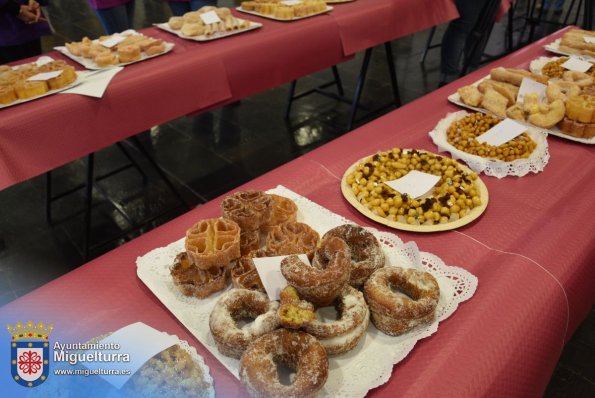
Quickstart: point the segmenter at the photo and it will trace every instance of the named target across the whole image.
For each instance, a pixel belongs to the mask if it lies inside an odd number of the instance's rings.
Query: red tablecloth
[[[338,4],[331,13],[295,22],[278,22],[232,11],[237,15],[264,23],[261,29],[229,38],[201,44],[184,40],[155,28],[144,29],[143,33],[176,43],[172,53],[144,62],[128,66],[114,78],[103,98],[98,99],[74,95],[56,95],[28,103],[0,110],[0,189],[13,185],[117,142],[156,125],[190,113],[207,110],[283,84],[295,79],[347,60],[356,52],[455,18],[458,14],[451,0],[433,0],[428,12],[419,17],[419,0],[360,0],[352,3]],[[64,58],[57,53],[51,53],[53,57]]]
[[[474,223],[454,231],[431,234],[418,234],[395,231],[403,241],[415,241],[421,250],[433,253],[449,264],[465,268],[479,278],[477,293],[440,326],[436,334],[419,342],[406,359],[394,367],[391,379],[384,385],[370,392],[370,397],[487,396],[525,397],[542,395],[564,345],[595,301],[595,254],[594,246],[595,226],[589,222],[595,187],[586,179],[595,172],[595,148],[550,136],[549,141],[551,160],[542,173],[519,178],[511,177],[501,179],[482,177],[490,192],[490,202],[485,213]],[[156,328],[179,336],[194,345],[210,367],[219,396],[246,396],[240,384],[160,303],[136,276],[135,259],[154,248],[163,246],[182,237],[186,229],[199,219],[219,215],[220,199],[216,199],[91,262],[0,309],[0,322],[11,323],[27,320],[53,322],[60,339],[82,341],[140,320]],[[280,184],[360,224],[383,228],[360,215],[341,197],[339,181],[347,166],[367,154],[394,147],[411,147],[436,151],[427,134],[446,113],[458,109],[445,101],[448,94],[486,74],[489,68],[485,68],[350,133],[245,185],[241,188],[268,189]],[[494,64],[525,67],[530,60],[544,54],[541,46],[561,34],[557,33]],[[8,372],[0,372],[0,386],[9,383]]]

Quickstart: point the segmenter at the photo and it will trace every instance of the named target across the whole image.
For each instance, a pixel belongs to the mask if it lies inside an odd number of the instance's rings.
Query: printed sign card
[[[533,80],[529,78],[523,78],[521,85],[518,92],[517,99],[517,103],[523,103],[525,94],[534,93],[538,94],[539,101],[544,101],[546,97],[546,92],[547,86]]]
[[[584,73],[588,71],[593,65],[592,63],[585,61],[582,60],[575,57],[570,57],[567,61],[560,65],[564,68],[571,71],[576,71]]]
[[[442,177],[431,174],[421,172],[417,170],[412,170],[407,175],[395,180],[385,182],[386,185],[402,194],[406,194],[410,197],[417,198],[430,191]]]
[[[215,24],[221,22],[221,20],[215,11],[210,11],[199,15],[204,23],[208,25],[211,24]]]
[[[283,276],[280,269],[281,261],[288,256],[275,256],[271,257],[253,258],[254,264],[270,300],[279,300],[280,291],[287,286],[287,281]],[[297,256],[301,259],[300,260],[309,265],[311,264],[308,258],[304,253]]]
[[[477,140],[482,143],[486,143],[490,145],[499,146],[513,139],[527,130],[527,127],[512,119],[507,118],[490,129],[483,134],[477,137]]]

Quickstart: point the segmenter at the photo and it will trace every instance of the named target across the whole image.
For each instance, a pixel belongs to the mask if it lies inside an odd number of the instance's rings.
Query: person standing
[[[181,16],[186,13],[191,11],[195,11],[204,6],[217,6],[217,0],[166,0],[169,4],[171,11],[174,16]]]
[[[475,26],[488,0],[454,0],[460,17],[450,22],[443,37],[441,49],[440,82],[440,86],[458,78],[461,72],[461,66],[463,55],[468,38]]]
[[[34,0],[0,0],[0,64],[7,63],[41,54],[41,36],[52,34],[49,25],[41,13],[40,4]],[[41,3],[45,5],[48,1],[40,0]]]
[[[107,34],[112,34],[124,31],[133,27],[135,0],[88,0],[90,5],[96,12]]]

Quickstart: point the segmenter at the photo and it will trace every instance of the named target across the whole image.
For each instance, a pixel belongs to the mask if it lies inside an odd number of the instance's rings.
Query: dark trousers
[[[41,54],[41,43],[40,39],[36,39],[27,43],[11,46],[6,46],[0,47],[0,64],[4,64],[35,56]]]

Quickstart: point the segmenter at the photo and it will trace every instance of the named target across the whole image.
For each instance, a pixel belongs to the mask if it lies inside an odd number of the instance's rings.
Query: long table
[[[280,85],[350,59],[360,51],[456,18],[458,13],[452,0],[360,0],[355,2],[335,5],[331,13],[294,22],[280,22],[233,11],[234,15],[263,23],[263,28],[233,37],[206,43],[187,41],[156,28],[143,29],[141,33],[175,43],[172,53],[147,61],[128,66],[114,78],[102,100],[76,95],[56,95],[26,104],[0,110],[0,190],[13,185],[122,140],[154,126],[191,113],[206,111]],[[55,51],[52,56],[70,61]]]
[[[595,148],[555,137],[548,137],[551,160],[542,173],[499,179],[483,176],[491,199],[486,211],[477,221],[454,231],[426,234],[394,231],[404,242],[415,241],[420,249],[437,255],[447,264],[462,267],[478,277],[479,286],[474,296],[441,324],[436,334],[419,342],[410,354],[395,367],[389,381],[368,394],[375,397],[478,396],[526,397],[542,395],[565,343],[585,317],[595,301],[595,225],[590,221],[595,187],[590,181],[595,172]],[[199,219],[219,216],[220,197],[57,279],[0,309],[0,321],[7,323],[26,320],[53,322],[61,340],[82,341],[139,321],[189,341],[205,359],[211,370],[218,396],[247,396],[242,386],[171,314],[136,276],[135,259],[153,249],[164,246],[184,236],[185,230]],[[530,60],[546,54],[542,46],[563,33],[559,32],[382,117],[242,186],[237,189],[270,189],[280,184],[361,225],[371,225],[382,230],[388,230],[362,216],[342,198],[339,181],[346,168],[356,160],[380,150],[398,147],[437,151],[427,134],[445,114],[459,109],[446,101],[447,95],[485,75],[493,66],[526,67]],[[9,371],[0,373],[0,386],[6,380]]]

